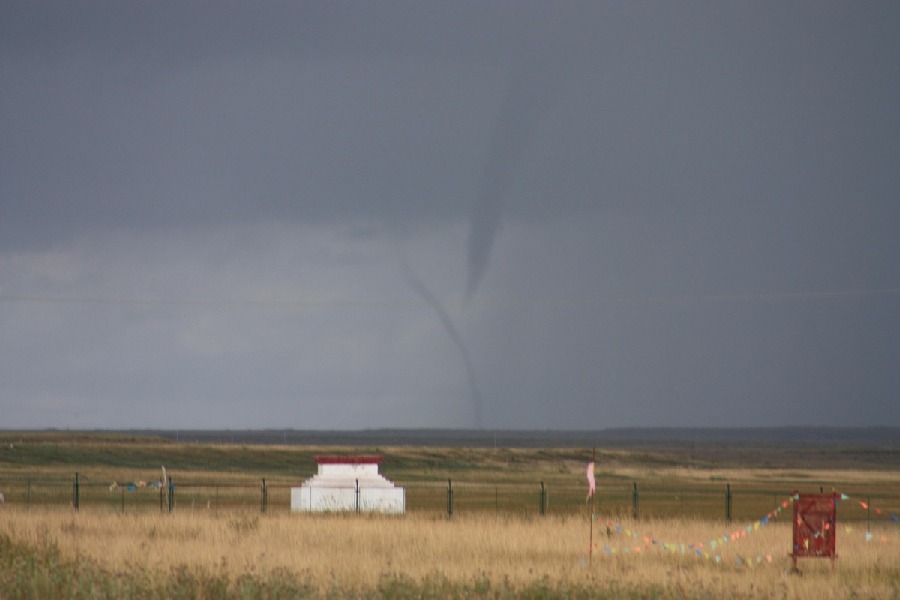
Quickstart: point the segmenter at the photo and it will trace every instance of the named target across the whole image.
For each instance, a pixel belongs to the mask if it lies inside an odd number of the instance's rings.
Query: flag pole
[[[589,488],[590,499],[589,512],[590,531],[589,538],[589,562],[592,562],[593,550],[593,531],[594,509],[594,498],[595,494],[593,489]],[[592,447],[592,455],[591,462],[588,468],[589,470],[589,482],[592,481],[591,475],[593,475],[592,471],[594,467],[595,461],[596,448]]]

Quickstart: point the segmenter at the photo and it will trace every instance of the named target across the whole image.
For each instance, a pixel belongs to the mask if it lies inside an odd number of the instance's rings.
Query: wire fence
[[[765,489],[753,485],[731,484],[668,486],[622,481],[598,485],[594,498],[588,501],[585,486],[543,482],[505,483],[449,480],[394,482],[405,489],[405,511],[447,516],[494,513],[507,515],[536,516],[594,514],[639,519],[668,518],[738,521],[754,520],[769,512],[796,491],[827,492],[824,485]],[[98,482],[77,473],[70,478],[20,477],[0,478],[0,490],[7,506],[23,506],[27,509],[70,507],[74,510],[100,510],[117,513],[203,511],[216,514],[227,511],[286,512],[291,510],[291,489],[300,486],[300,481],[249,479],[233,481],[183,480],[137,482],[122,484]],[[842,504],[841,519],[847,521],[896,520],[900,509],[900,496],[859,486],[839,491],[855,501]]]

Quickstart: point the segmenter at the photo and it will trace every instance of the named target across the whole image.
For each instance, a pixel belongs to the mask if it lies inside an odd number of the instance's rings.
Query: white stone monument
[[[398,487],[377,472],[383,456],[341,456],[329,455],[315,457],[319,472],[300,486],[291,488],[291,511],[313,512],[340,511],[364,512],[405,513],[405,492],[402,487]]]

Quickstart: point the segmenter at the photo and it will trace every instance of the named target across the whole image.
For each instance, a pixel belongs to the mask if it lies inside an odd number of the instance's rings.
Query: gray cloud
[[[643,425],[871,424],[898,421],[898,310],[900,90],[900,8],[892,3],[809,5],[798,3],[543,3],[216,3],[155,2],[145,5],[8,1],[0,10],[0,426],[193,426],[469,426],[473,420],[472,382],[429,297],[445,310],[476,371],[484,421],[502,427],[585,427]],[[430,294],[413,298],[391,249],[397,230]]]

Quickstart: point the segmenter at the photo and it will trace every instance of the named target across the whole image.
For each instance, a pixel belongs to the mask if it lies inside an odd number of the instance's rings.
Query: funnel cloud
[[[488,145],[487,154],[471,216],[468,240],[466,292],[468,300],[475,294],[489,265],[492,247],[500,227],[504,201],[522,156],[541,118],[549,108],[559,85],[559,71],[552,68],[538,69],[537,64],[524,62],[519,61],[512,71],[498,111]]]
[[[456,327],[449,313],[440,301],[414,272],[405,257],[401,257],[400,262],[404,277],[409,286],[436,314],[444,329],[454,343],[461,357],[468,381],[474,427],[480,429],[484,427],[483,406],[482,394],[477,384],[474,367],[467,347],[462,337]]]

